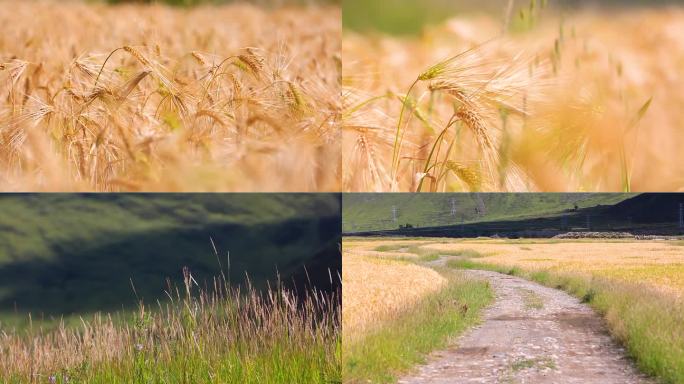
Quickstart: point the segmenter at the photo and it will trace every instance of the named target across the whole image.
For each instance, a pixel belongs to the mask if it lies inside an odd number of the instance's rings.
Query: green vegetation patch
[[[485,282],[464,279],[461,274],[448,271],[441,271],[449,281],[446,287],[440,291],[427,297],[402,315],[384,325],[381,329],[350,345],[345,345],[343,353],[343,376],[346,383],[391,383],[415,365],[425,361],[426,355],[432,351],[444,348],[448,345],[449,340],[477,322],[481,309],[490,303],[493,298],[489,285]]]
[[[514,361],[511,365],[511,370],[515,372],[533,368],[538,369],[554,369],[556,366],[554,362],[550,358],[546,357],[547,358],[538,358],[532,359],[524,358],[520,358]]]

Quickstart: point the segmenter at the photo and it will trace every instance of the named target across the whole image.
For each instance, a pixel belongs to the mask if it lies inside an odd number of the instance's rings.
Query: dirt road
[[[467,275],[488,280],[496,294],[496,302],[484,312],[482,324],[468,332],[458,339],[453,347],[430,356],[426,364],[418,368],[414,375],[400,380],[401,384],[461,384],[474,383],[567,384],[616,384],[653,383],[637,371],[621,347],[612,340],[601,318],[588,307],[575,298],[559,290],[553,289],[519,278],[488,271],[465,271]]]

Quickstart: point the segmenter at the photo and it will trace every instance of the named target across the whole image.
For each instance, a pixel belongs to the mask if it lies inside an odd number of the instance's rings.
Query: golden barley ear
[[[292,82],[288,81],[287,83],[291,102],[290,104],[292,109],[295,114],[299,115],[303,114],[309,110],[309,104],[305,99],[304,95],[296,85]]]
[[[257,79],[261,79],[264,64],[264,60],[253,51],[255,50],[247,49],[245,54],[238,55],[236,65],[240,68],[250,73]]]
[[[226,123],[220,115],[214,111],[205,109],[197,112],[195,116],[200,117],[204,116],[209,117],[215,121],[220,125],[225,128],[227,125]]]
[[[130,46],[124,46],[123,49],[134,57],[142,64],[147,67],[152,67],[152,64],[141,52],[134,48]]]
[[[194,51],[191,54],[191,55],[199,64],[203,66],[207,66],[207,63],[201,53]]]
[[[449,170],[457,177],[466,184],[471,192],[481,191],[482,179],[480,174],[477,170],[468,167],[461,163],[450,160],[446,164],[447,170]]]

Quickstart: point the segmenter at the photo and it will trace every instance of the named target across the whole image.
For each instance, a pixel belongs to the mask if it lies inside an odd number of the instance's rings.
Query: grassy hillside
[[[247,274],[256,285],[262,285],[279,272],[283,279],[301,278],[304,264],[316,271],[339,268],[339,195],[272,194],[245,194],[136,194],[64,195],[0,195],[0,286],[0,314],[25,313],[56,315],[118,309],[134,305],[138,302],[131,286],[132,279],[138,297],[149,303],[163,297],[168,278],[173,284],[182,281],[182,267],[189,267],[200,284],[219,274],[220,270],[210,242],[213,237],[225,270],[230,255],[230,278],[233,283],[242,283]]]
[[[473,223],[506,219],[530,218],[556,215],[566,210],[578,209],[602,205],[612,205],[634,196],[633,194],[531,194],[343,194],[343,231],[348,232],[395,229],[400,225],[409,224],[420,227],[450,225],[464,223]],[[396,207],[396,223],[393,216],[393,207]],[[452,215],[452,200],[456,211]]]

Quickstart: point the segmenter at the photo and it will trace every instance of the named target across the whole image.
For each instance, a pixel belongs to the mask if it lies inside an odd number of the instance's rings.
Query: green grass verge
[[[460,269],[482,269],[491,270],[528,279],[550,287],[563,290],[579,298],[603,316],[612,335],[627,348],[628,353],[642,372],[658,378],[664,383],[671,384],[684,383],[684,301],[668,296],[636,282],[632,283],[616,282],[609,279],[548,271],[528,271],[515,267],[506,267],[495,265],[478,263],[471,260],[449,260],[447,266]]]
[[[305,351],[299,350],[293,351],[284,344],[246,359],[240,351],[230,351],[219,356],[209,357],[200,353],[190,353],[179,351],[178,358],[170,361],[160,362],[155,360],[153,355],[142,353],[128,361],[99,366],[85,364],[76,368],[62,371],[50,376],[46,376],[44,381],[39,382],[51,383],[51,376],[55,378],[54,384],[150,384],[183,383],[211,384],[215,383],[232,384],[279,384],[302,383],[323,384],[340,383],[339,366],[335,367],[325,360],[326,348],[320,345],[313,345]],[[27,382],[25,378],[10,378],[7,384],[22,384]]]
[[[437,293],[430,295],[406,312],[387,323],[379,330],[357,341],[345,344],[342,357],[344,383],[394,383],[400,375],[407,372],[417,364],[424,362],[427,354],[434,350],[445,348],[451,339],[478,321],[481,309],[490,303],[493,297],[488,283],[484,282],[464,279],[460,273],[446,270],[442,273],[449,281],[446,287]]]

